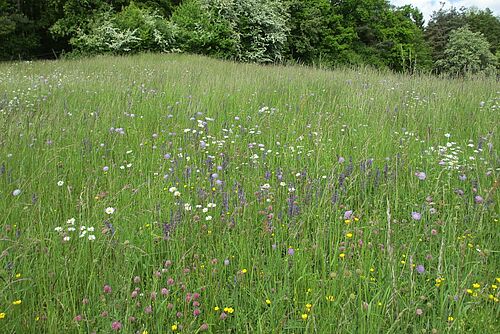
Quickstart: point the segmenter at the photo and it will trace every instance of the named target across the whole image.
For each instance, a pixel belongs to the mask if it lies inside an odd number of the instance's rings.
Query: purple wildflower
[[[122,328],[122,324],[118,321],[114,321],[112,324],[112,330],[117,331],[118,331]]]
[[[423,181],[424,180],[426,179],[426,175],[425,172],[417,172],[416,171],[415,176],[417,176],[418,179]]]
[[[412,219],[417,221],[421,220],[422,217],[420,213],[418,212],[412,212],[411,217],[412,215]]]
[[[423,274],[425,271],[425,267],[423,265],[419,265],[416,267],[416,271],[420,274]]]

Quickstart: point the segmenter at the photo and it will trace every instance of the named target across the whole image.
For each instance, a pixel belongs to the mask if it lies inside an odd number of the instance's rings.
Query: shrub
[[[441,71],[450,75],[457,75],[462,76],[468,74],[476,74],[480,73],[487,74],[494,74],[497,60],[495,56],[491,53],[489,44],[485,37],[479,32],[475,33],[469,30],[467,26],[452,31],[444,53],[445,57],[437,61],[436,65]]]
[[[244,61],[267,62],[283,60],[288,30],[287,23],[287,13],[281,1],[273,0],[187,0],[173,13],[172,21],[179,29],[178,39],[180,48],[184,51],[211,55]]]
[[[174,45],[175,35],[175,27],[167,21],[162,18],[157,12],[153,12],[146,8],[139,8],[133,2],[120,12],[114,15],[110,10],[96,15],[92,18],[86,28],[78,30],[75,36],[69,41],[79,53],[89,54],[112,53],[118,54],[127,53],[131,53],[148,50],[149,51],[161,51],[165,52],[172,51]]]

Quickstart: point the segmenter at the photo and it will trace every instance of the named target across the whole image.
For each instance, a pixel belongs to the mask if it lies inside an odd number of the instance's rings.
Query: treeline
[[[418,8],[410,6],[395,7],[385,0],[129,0],[0,0],[0,60],[46,58],[110,53],[121,54],[149,51],[160,52],[185,52],[203,54],[225,59],[266,63],[294,61],[305,64],[319,64],[323,66],[350,65],[368,65],[400,71],[431,71],[438,73],[462,74],[466,72],[497,72],[500,55],[500,19],[488,9],[442,9],[434,13],[429,23],[425,27],[423,15]]]

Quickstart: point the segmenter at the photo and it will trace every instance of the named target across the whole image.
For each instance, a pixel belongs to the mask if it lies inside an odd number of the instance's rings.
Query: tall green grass
[[[434,333],[453,332],[494,333],[498,331],[500,271],[499,248],[499,161],[500,88],[494,80],[451,81],[432,77],[395,75],[366,69],[326,71],[300,67],[256,66],[182,55],[142,55],[131,57],[105,57],[67,61],[0,64],[0,279],[0,333],[156,333],[205,331],[215,333]],[[70,218],[74,218],[76,231],[68,231]],[[80,239],[80,225],[88,231]]]

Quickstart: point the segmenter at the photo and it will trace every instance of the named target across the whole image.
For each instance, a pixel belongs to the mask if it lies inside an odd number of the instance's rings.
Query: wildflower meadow
[[[493,79],[472,78],[451,80],[428,76],[394,74],[365,68],[328,71],[297,66],[264,66],[226,62],[198,56],[145,54],[132,56],[72,60],[0,63],[0,333],[415,333],[498,333],[500,324],[499,157],[500,85]]]

